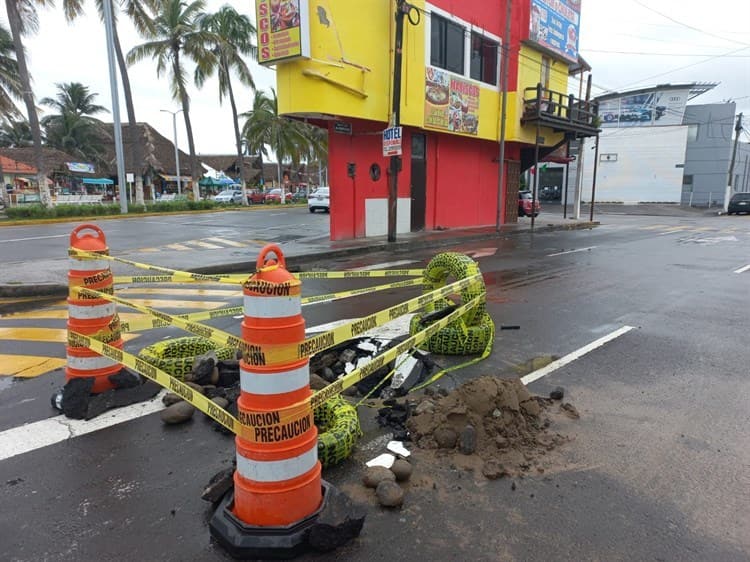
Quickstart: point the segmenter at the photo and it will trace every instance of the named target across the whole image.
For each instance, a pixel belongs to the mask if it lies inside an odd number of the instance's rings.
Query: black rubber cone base
[[[310,548],[307,539],[309,531],[315,524],[318,517],[325,507],[331,485],[321,480],[323,500],[319,509],[306,518],[291,525],[275,527],[267,526],[263,527],[248,525],[237,518],[232,511],[234,500],[233,492],[228,493],[219,504],[209,523],[211,535],[234,559],[261,559],[286,560],[296,557]]]

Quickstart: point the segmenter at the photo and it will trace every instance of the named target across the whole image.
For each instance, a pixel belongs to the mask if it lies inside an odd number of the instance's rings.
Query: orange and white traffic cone
[[[317,432],[310,403],[309,358],[265,366],[247,356],[240,362],[241,394],[237,403],[239,419],[254,429],[237,434],[233,499],[226,498],[211,520],[211,533],[235,556],[242,558],[290,556],[304,548],[306,530],[313,524],[324,503],[324,492],[328,485],[321,480],[321,466],[317,456]],[[255,346],[300,344],[305,338],[305,322],[301,314],[301,282],[287,271],[283,254],[277,245],[263,247],[257,262],[257,271],[244,285],[244,318],[241,328],[243,341]],[[276,260],[265,259],[270,253],[275,254]]]
[[[122,350],[123,342],[121,337],[120,322],[115,303],[102,298],[92,298],[79,293],[79,289],[86,288],[109,294],[113,293],[113,277],[108,260],[87,259],[71,255],[70,261],[67,329],[100,340]],[[66,381],[77,378],[93,378],[92,393],[100,393],[114,388],[108,377],[119,372],[122,366],[114,360],[100,355],[85,347],[76,346],[74,340],[68,337],[67,354]],[[97,225],[85,224],[75,228],[70,235],[70,245],[73,249],[105,255],[109,255],[109,251],[103,231]]]

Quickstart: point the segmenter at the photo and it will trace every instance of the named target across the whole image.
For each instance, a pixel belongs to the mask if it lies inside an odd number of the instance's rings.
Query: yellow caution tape
[[[479,298],[463,305],[450,314],[380,355],[376,356],[371,362],[345,376],[306,399],[282,410],[246,413],[241,413],[240,420],[194,389],[135,355],[74,331],[69,332],[69,340],[74,347],[86,347],[103,356],[107,357],[144,376],[177,395],[234,433],[249,441],[263,443],[281,441],[303,432],[303,428],[312,422],[312,410],[328,400],[376,371],[402,354],[417,346],[446,326],[481,303]]]
[[[186,276],[199,275],[186,272],[180,272],[174,275],[114,276],[114,284],[142,284],[165,283],[220,283],[232,282],[238,284],[244,283],[252,274],[231,274],[221,275],[222,281],[191,278]],[[424,270],[418,269],[401,269],[399,270],[379,270],[365,271],[297,272],[292,274],[295,278],[303,280],[308,279],[341,279],[364,278],[399,277],[420,277],[424,274]],[[164,271],[167,268],[159,268]]]
[[[422,286],[422,279],[411,279],[397,282],[365,288],[301,298],[302,305],[318,304],[386,290],[416,286]],[[176,315],[177,318],[193,321],[198,321],[245,314],[242,306],[236,306],[207,311]],[[153,317],[122,322],[122,331],[131,332],[171,326],[169,322]]]
[[[431,303],[463,289],[482,282],[481,274],[477,274],[407,301],[345,324],[330,331],[313,336],[297,344],[267,345],[252,345],[229,333],[199,323],[184,319],[110,295],[84,288],[78,289],[82,293],[113,301],[150,315],[193,334],[206,338],[220,345],[233,347],[242,351],[245,362],[251,365],[276,365],[303,359],[348,340],[372,329],[383,325],[405,314],[417,311]]]

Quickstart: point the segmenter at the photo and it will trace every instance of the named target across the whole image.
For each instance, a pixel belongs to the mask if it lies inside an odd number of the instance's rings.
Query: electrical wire
[[[692,57],[708,57],[715,56],[715,54],[680,53],[665,53],[634,51],[622,51],[610,50],[592,49],[588,48],[583,50],[587,51],[585,52],[615,54],[630,55],[661,56]],[[723,55],[727,58],[750,58],[750,55]]]

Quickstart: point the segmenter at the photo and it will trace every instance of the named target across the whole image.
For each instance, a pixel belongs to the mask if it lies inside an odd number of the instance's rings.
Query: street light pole
[[[173,111],[162,109],[159,111],[168,113],[172,115],[173,119],[173,133],[174,147],[176,167],[176,175],[177,187],[178,195],[181,195],[181,177],[180,170],[179,153],[177,136],[176,121],[176,115],[184,110],[181,109]]]
[[[119,98],[117,78],[115,68],[115,59],[113,46],[114,42],[113,16],[111,0],[104,0],[103,5],[105,28],[112,106],[113,124],[120,204],[120,209],[122,214],[127,214],[128,210],[127,191],[124,160],[123,142],[119,109]]]

